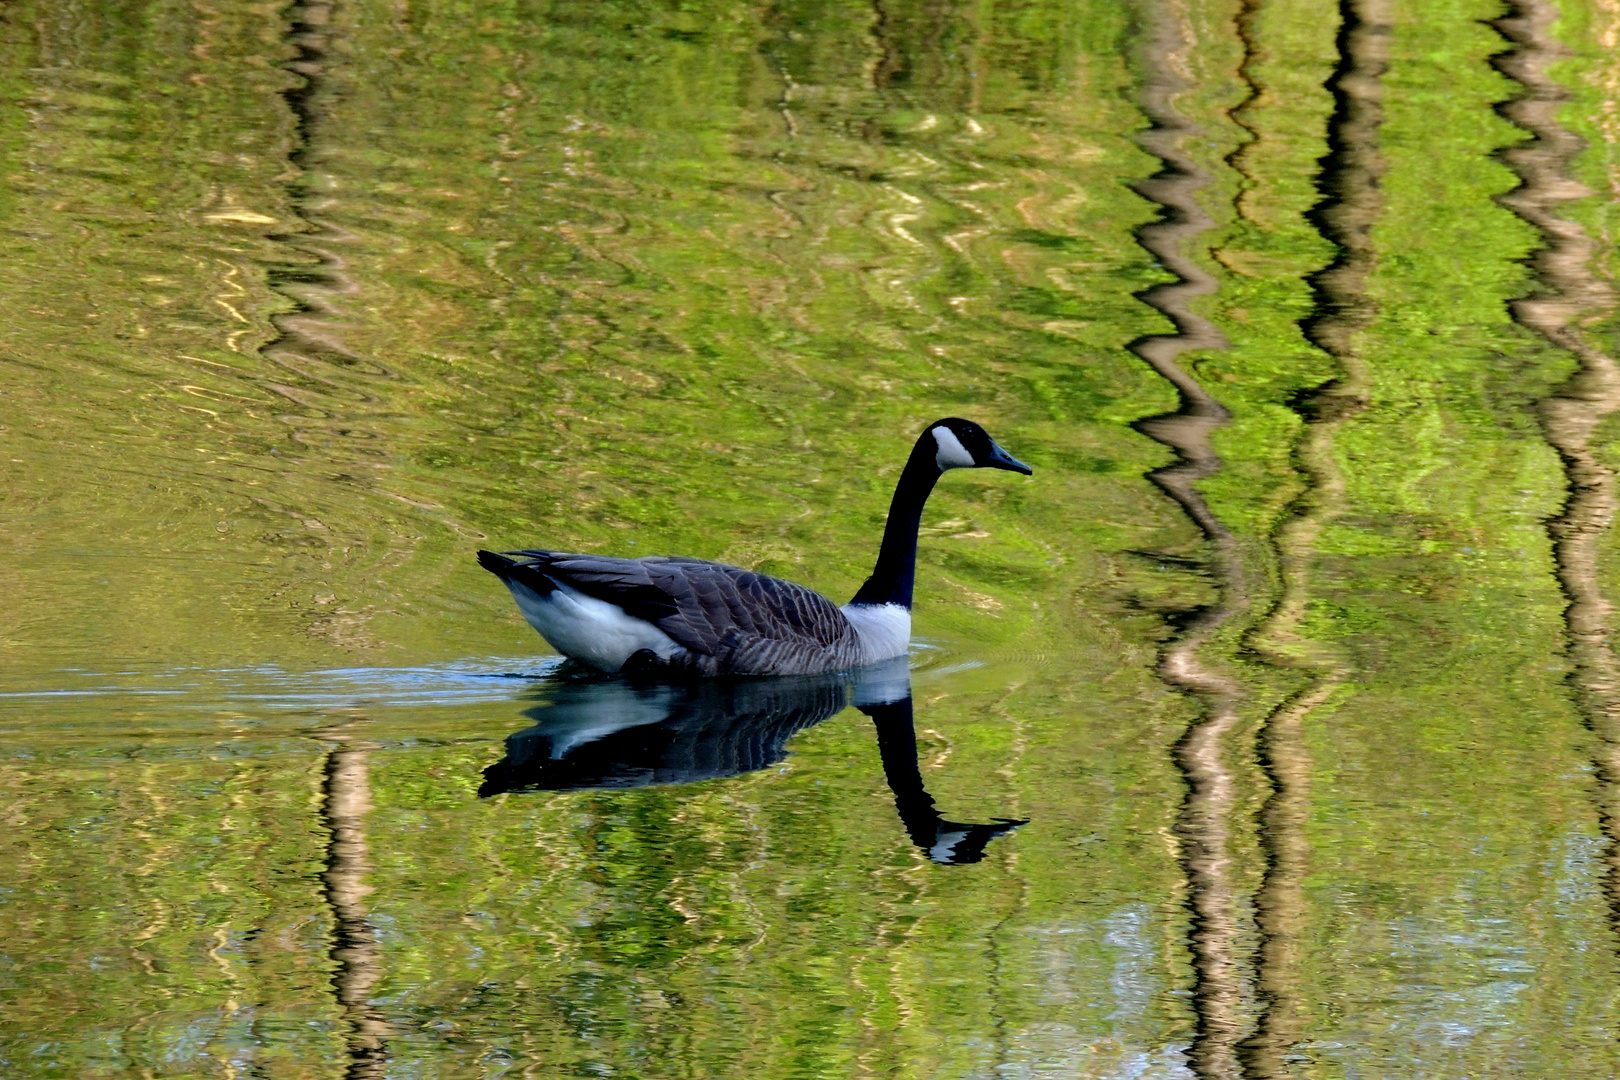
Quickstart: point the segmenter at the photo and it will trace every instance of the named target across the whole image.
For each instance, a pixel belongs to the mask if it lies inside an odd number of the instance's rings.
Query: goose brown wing
[[[719,670],[738,674],[801,673],[856,664],[860,646],[852,625],[829,599],[801,585],[725,564],[689,558],[653,557],[630,559],[536,551],[507,553],[536,559],[535,570],[582,593],[620,606],[630,615],[647,620],[691,652],[713,658]]]

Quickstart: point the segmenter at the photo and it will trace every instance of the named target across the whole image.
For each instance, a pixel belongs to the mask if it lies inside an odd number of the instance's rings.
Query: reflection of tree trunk
[[[1138,141],[1165,164],[1160,173],[1135,185],[1138,192],[1165,208],[1160,220],[1137,230],[1137,240],[1180,280],[1148,289],[1138,297],[1173,320],[1177,333],[1140,338],[1129,347],[1180,393],[1176,412],[1137,422],[1136,429],[1176,451],[1178,461],[1149,475],[1198,525],[1209,545],[1209,568],[1220,589],[1218,602],[1197,614],[1162,654],[1159,673],[1168,683],[1199,698],[1205,715],[1183,736],[1175,755],[1189,790],[1177,826],[1190,893],[1197,1034],[1188,1055],[1195,1070],[1206,1076],[1237,1076],[1234,1047],[1247,994],[1235,957],[1238,929],[1230,849],[1230,817],[1235,804],[1234,772],[1225,759],[1222,743],[1237,721],[1241,690],[1236,682],[1201,665],[1197,651],[1248,602],[1237,541],[1210,509],[1195,484],[1221,467],[1209,440],[1231,416],[1176,360],[1185,350],[1229,347],[1222,333],[1191,310],[1191,300],[1216,290],[1216,280],[1185,252],[1185,245],[1213,225],[1194,195],[1209,179],[1181,145],[1201,131],[1174,108],[1173,97],[1189,85],[1182,71],[1192,38],[1178,0],[1166,0],[1150,10],[1142,55],[1141,107],[1154,125]]]
[[[1593,194],[1570,175],[1570,164],[1582,142],[1558,122],[1557,112],[1570,95],[1547,75],[1548,64],[1565,54],[1548,29],[1559,11],[1549,0],[1516,0],[1509,15],[1494,24],[1517,48],[1496,60],[1498,68],[1521,85],[1523,94],[1502,106],[1501,113],[1534,137],[1502,153],[1522,183],[1501,201],[1542,232],[1544,244],[1532,260],[1542,291],[1511,305],[1516,320],[1577,357],[1579,370],[1559,392],[1539,404],[1543,430],[1563,461],[1567,494],[1562,510],[1549,524],[1556,572],[1568,602],[1565,619],[1571,681],[1581,713],[1601,742],[1595,766],[1599,817],[1609,840],[1606,889],[1612,924],[1620,930],[1620,665],[1609,642],[1616,628],[1615,609],[1601,587],[1600,556],[1619,502],[1615,472],[1604,463],[1592,440],[1600,421],[1620,409],[1620,364],[1590,340],[1579,324],[1615,310],[1614,290],[1590,270],[1596,245],[1578,223],[1558,215],[1559,203]]]
[[[382,953],[363,901],[371,890],[364,877],[371,868],[364,824],[372,805],[369,781],[369,757],[377,744],[347,739],[341,732],[328,732],[321,737],[335,744],[328,756],[323,787],[322,818],[330,839],[326,851],[323,894],[331,909],[334,923],[331,956],[336,966],[333,985],[346,1024],[345,1043],[348,1060],[345,1076],[351,1080],[383,1076],[387,1063],[386,1038],[392,1030],[370,1001],[373,990],[383,975]]]
[[[1382,79],[1388,67],[1389,39],[1392,27],[1391,0],[1340,0],[1341,26],[1337,37],[1338,67],[1329,85],[1336,103],[1328,131],[1329,152],[1322,160],[1317,185],[1323,199],[1310,215],[1323,236],[1335,244],[1339,252],[1333,263],[1312,277],[1317,312],[1303,325],[1308,337],[1339,360],[1344,377],[1318,391],[1309,404],[1312,418],[1333,419],[1363,405],[1345,389],[1344,382],[1362,382],[1364,369],[1353,347],[1352,337],[1372,323],[1377,311],[1366,295],[1366,282],[1377,261],[1370,233],[1384,208],[1380,184],[1387,167],[1378,143],[1382,117]]]
[[[954,40],[974,21],[974,7],[955,0],[872,0],[872,36],[879,54],[870,74],[873,87],[880,91],[902,87],[913,88],[925,92],[942,88],[961,67],[962,57]]]
[[[1317,310],[1303,327],[1308,337],[1337,360],[1341,375],[1298,404],[1306,422],[1296,445],[1296,462],[1309,483],[1276,537],[1282,591],[1277,604],[1251,639],[1273,661],[1312,671],[1312,683],[1279,705],[1265,720],[1259,738],[1262,763],[1274,790],[1262,811],[1261,843],[1267,866],[1255,903],[1261,938],[1257,977],[1261,1008],[1255,1032],[1242,1044],[1243,1058],[1251,1076],[1286,1076],[1285,1055],[1303,1038],[1304,1006],[1299,984],[1305,908],[1303,882],[1310,854],[1306,834],[1311,763],[1303,732],[1304,721],[1349,675],[1348,665],[1302,639],[1299,632],[1309,597],[1310,572],[1320,531],[1343,510],[1347,483],[1332,453],[1339,428],[1364,407],[1365,368],[1353,340],[1377,315],[1365,283],[1377,262],[1370,232],[1384,208],[1380,183],[1386,167],[1378,142],[1391,20],[1388,0],[1342,0],[1337,70],[1329,85],[1335,101],[1318,187],[1324,198],[1310,216],[1322,234],[1339,248],[1336,260],[1312,278]]]
[[[333,0],[301,0],[284,9],[285,43],[295,54],[283,67],[293,76],[282,95],[292,119],[292,138],[287,153],[287,200],[298,227],[269,237],[282,245],[283,256],[265,265],[267,286],[292,303],[293,310],[268,316],[277,333],[259,348],[261,358],[281,369],[258,385],[287,402],[274,413],[292,440],[312,448],[328,464],[340,466],[346,483],[369,486],[363,478],[387,467],[386,433],[368,420],[362,404],[378,400],[367,381],[354,375],[388,375],[387,369],[344,345],[340,299],[361,292],[342,249],[354,236],[318,216],[328,204],[316,197],[323,186],[334,186],[320,168],[322,133],[331,145],[330,104],[334,96],[328,75],[341,5]],[[310,620],[308,630],[344,645],[370,645],[364,626],[369,617],[338,604]],[[285,504],[278,508],[327,541],[334,539],[319,501]]]
[[[304,81],[282,93],[295,119],[295,142],[287,157],[297,171],[291,203],[305,225],[304,232],[275,237],[289,243],[304,259],[313,258],[316,264],[271,274],[271,286],[297,304],[297,311],[271,317],[279,336],[262,347],[262,354],[295,375],[328,389],[335,383],[320,371],[320,362],[350,368],[362,362],[337,336],[340,314],[335,302],[339,296],[358,292],[358,286],[346,271],[346,261],[335,246],[347,240],[349,235],[314,216],[311,188],[316,182],[315,164],[322,92],[335,4],[328,0],[308,0],[287,10],[288,38],[298,55],[285,66]],[[310,409],[309,401],[294,397],[295,403]],[[352,395],[355,388],[344,383],[343,392]]]

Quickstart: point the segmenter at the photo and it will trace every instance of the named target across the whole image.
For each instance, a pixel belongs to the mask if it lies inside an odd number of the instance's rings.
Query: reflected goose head
[[[982,861],[986,854],[986,848],[990,841],[1027,823],[1028,819],[995,818],[991,823],[960,823],[939,818],[935,824],[935,834],[930,844],[926,835],[912,837],[931,862],[942,865],[966,865]]]
[[[928,427],[926,438],[931,436],[935,447],[934,461],[941,472],[956,468],[994,468],[1030,475],[1033,469],[1014,458],[995,442],[981,426],[970,420],[951,417],[936,421]]]

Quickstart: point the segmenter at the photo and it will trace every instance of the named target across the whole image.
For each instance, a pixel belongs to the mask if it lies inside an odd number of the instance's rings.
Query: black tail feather
[[[513,570],[520,566],[516,561],[503,554],[480,549],[477,553],[479,564],[485,569],[504,579],[510,576]]]
[[[513,552],[512,555],[530,556],[529,561],[521,561],[504,554],[480,549],[477,553],[479,564],[505,582],[516,581],[543,595],[550,593],[557,585],[540,570],[540,562],[533,558],[536,552]]]

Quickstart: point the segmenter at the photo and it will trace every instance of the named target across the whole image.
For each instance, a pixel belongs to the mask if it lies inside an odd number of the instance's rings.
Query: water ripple
[[[1569,54],[1551,32],[1559,10],[1543,0],[1515,0],[1508,14],[1492,23],[1515,48],[1495,60],[1497,67],[1521,86],[1520,94],[1500,107],[1500,113],[1532,135],[1529,142],[1503,150],[1502,157],[1518,176],[1521,184],[1500,201],[1540,231],[1545,245],[1529,259],[1540,289],[1510,304],[1515,319],[1576,358],[1580,367],[1560,390],[1538,403],[1544,433],[1562,460],[1567,493],[1561,510],[1547,523],[1558,580],[1568,601],[1564,616],[1571,688],[1580,713],[1598,740],[1594,760],[1596,811],[1609,841],[1604,885],[1612,926],[1620,931],[1620,662],[1612,643],[1620,624],[1600,567],[1620,501],[1620,484],[1598,437],[1599,424],[1620,410],[1620,366],[1586,326],[1617,309],[1617,295],[1611,283],[1594,272],[1598,245],[1580,224],[1563,213],[1562,205],[1595,194],[1573,176],[1573,162],[1585,147],[1558,117],[1572,95],[1548,73],[1551,65]]]
[[[1214,225],[1195,194],[1211,180],[1183,145],[1203,132],[1176,107],[1176,97],[1190,87],[1184,59],[1195,43],[1183,7],[1168,1],[1154,6],[1141,48],[1145,71],[1140,93],[1141,108],[1154,125],[1138,141],[1164,163],[1160,173],[1135,185],[1138,192],[1164,207],[1162,220],[1138,228],[1137,241],[1179,278],[1137,294],[1141,300],[1171,318],[1177,333],[1139,338],[1129,347],[1178,391],[1178,410],[1135,422],[1136,429],[1176,451],[1177,461],[1148,475],[1199,527],[1208,545],[1207,567],[1219,590],[1216,602],[1193,614],[1162,654],[1158,671],[1169,684],[1198,698],[1204,717],[1187,729],[1176,748],[1176,760],[1185,777],[1187,793],[1177,825],[1180,857],[1187,877],[1195,984],[1192,998],[1198,1033],[1187,1054],[1194,1071],[1204,1076],[1235,1077],[1240,1073],[1235,1051],[1250,990],[1242,979],[1236,952],[1240,931],[1231,850],[1231,818],[1237,803],[1236,776],[1222,743],[1238,722],[1243,691],[1236,680],[1213,669],[1200,658],[1200,648],[1251,603],[1236,537],[1211,509],[1196,483],[1217,473],[1221,462],[1211,443],[1212,432],[1229,422],[1232,414],[1176,361],[1186,351],[1228,348],[1226,336],[1192,309],[1192,300],[1215,292],[1218,282],[1188,254],[1188,245]]]

